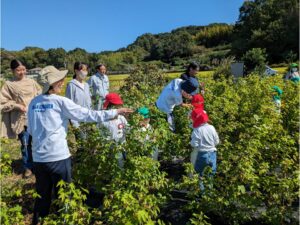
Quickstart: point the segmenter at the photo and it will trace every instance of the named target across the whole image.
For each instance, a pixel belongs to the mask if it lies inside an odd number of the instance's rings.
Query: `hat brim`
[[[65,78],[68,72],[68,70],[62,70],[64,71],[60,71],[57,73],[57,77],[50,83],[48,82],[47,81],[43,87],[43,89],[42,93],[45,94],[49,89],[51,85]]]
[[[292,68],[297,68],[298,66],[298,64],[294,63],[292,64],[291,65]]]
[[[117,102],[118,103],[113,103],[107,100],[105,100],[105,102],[103,104],[103,109],[107,109],[107,108],[109,104],[116,105],[123,105],[123,101]]]
[[[55,83],[61,80],[66,77],[66,76],[68,72],[68,70],[65,70],[57,72],[56,80],[55,78],[52,82],[52,83],[49,84],[50,86]]]
[[[198,89],[196,89],[196,90],[190,93],[190,95],[194,96],[194,95],[198,94]]]

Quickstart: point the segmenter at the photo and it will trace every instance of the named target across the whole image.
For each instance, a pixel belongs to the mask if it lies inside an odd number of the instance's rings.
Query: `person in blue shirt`
[[[91,89],[92,98],[95,103],[94,108],[95,110],[99,110],[103,109],[103,104],[105,100],[106,95],[109,93],[109,80],[107,75],[106,74],[106,69],[105,65],[101,64],[96,66],[97,73],[95,74],[87,81]]]

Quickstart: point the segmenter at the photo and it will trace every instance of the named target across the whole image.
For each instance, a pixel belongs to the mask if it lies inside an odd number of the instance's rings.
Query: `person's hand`
[[[135,111],[133,109],[127,108],[119,108],[121,109],[117,109],[117,113],[122,115],[125,114],[133,113]]]
[[[26,106],[19,104],[17,105],[17,109],[18,109],[22,112],[26,112],[27,110]]]
[[[183,107],[192,108],[194,106],[192,104],[184,103],[182,105]]]

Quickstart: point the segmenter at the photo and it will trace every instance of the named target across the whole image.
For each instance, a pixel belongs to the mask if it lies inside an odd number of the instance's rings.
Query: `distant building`
[[[37,67],[39,68],[35,68],[28,70],[27,69],[27,74],[26,74],[28,78],[29,78],[37,80],[37,79],[39,76],[39,74],[42,69],[42,68]]]

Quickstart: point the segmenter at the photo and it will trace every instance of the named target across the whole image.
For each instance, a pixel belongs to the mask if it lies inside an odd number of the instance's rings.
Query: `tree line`
[[[205,26],[194,26],[182,27],[166,33],[155,34],[147,33],[140,36],[131,44],[116,51],[105,51],[98,53],[90,53],[81,48],[76,48],[68,52],[62,48],[53,48],[46,50],[36,47],[26,47],[20,51],[8,51],[1,48],[1,64],[2,74],[9,70],[9,63],[12,58],[18,58],[24,62],[28,68],[42,67],[50,64],[60,68],[66,68],[71,70],[75,61],[83,61],[93,66],[99,63],[105,63],[110,71],[131,71],[134,66],[139,63],[150,63],[155,64],[162,68],[170,69],[172,67],[179,68],[184,65],[189,61],[195,61],[201,64],[206,64],[211,66],[218,65],[223,58],[228,56],[233,57],[237,60],[241,60],[248,51],[252,51],[253,48],[260,49],[264,56],[270,64],[287,63],[299,59],[299,25],[298,21],[299,17],[299,4],[297,0],[250,0],[243,3],[239,10],[240,12],[238,20],[234,25],[222,23],[216,23]]]

